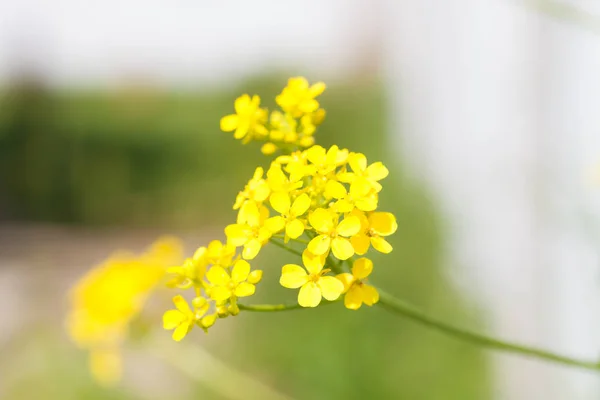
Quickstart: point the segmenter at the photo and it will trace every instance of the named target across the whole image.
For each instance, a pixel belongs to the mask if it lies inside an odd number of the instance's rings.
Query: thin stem
[[[271,238],[269,241],[278,247],[279,247],[291,253],[299,256],[302,257],[302,253],[287,246],[285,244]]]
[[[600,370],[600,363],[572,358],[536,348],[508,342],[460,328],[427,315],[417,308],[379,289],[378,289],[380,296],[379,304],[387,310],[403,316],[425,326],[457,338],[466,341],[488,348],[535,358],[566,365],[594,370]]]
[[[298,304],[278,304],[274,305],[268,304],[262,304],[246,305],[237,303],[240,310],[259,312],[273,312],[293,310],[303,308]]]

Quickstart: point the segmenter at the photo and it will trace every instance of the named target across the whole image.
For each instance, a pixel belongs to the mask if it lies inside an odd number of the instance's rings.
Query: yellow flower
[[[277,192],[282,192],[289,193],[294,191],[302,187],[303,183],[301,177],[295,176],[296,180],[293,180],[286,175],[283,171],[280,164],[273,162],[267,172],[267,181],[272,193]]]
[[[219,265],[225,267],[227,267],[231,265],[236,252],[236,248],[230,244],[225,243],[225,244],[218,240],[214,240],[209,243],[206,252],[206,257],[209,263],[215,265]]]
[[[238,247],[243,246],[242,258],[250,260],[256,257],[265,243],[269,240],[273,233],[264,225],[268,212],[263,206],[260,211],[258,207],[254,202],[246,202],[240,210],[238,218],[238,223],[229,225],[224,229],[228,240],[228,244]],[[261,210],[267,211],[262,213]]]
[[[373,265],[372,261],[366,258],[361,258],[355,261],[351,270],[352,273],[343,273],[335,276],[343,283],[345,296],[344,301],[346,308],[355,310],[360,308],[363,303],[369,306],[371,306],[379,301],[379,294],[374,287],[365,283],[366,278],[370,275],[373,269]]]
[[[227,115],[221,119],[220,124],[221,130],[228,132],[235,131],[234,136],[237,139],[243,139],[243,143],[246,143],[253,139],[254,136],[261,137],[265,137],[268,133],[265,124],[267,120],[267,110],[260,108],[260,97],[255,95],[251,98],[249,95],[245,94],[235,100],[234,106],[236,114]]]
[[[97,267],[90,271],[76,283],[70,294],[70,311],[67,318],[67,327],[69,335],[79,346],[90,350],[90,367],[93,374],[101,383],[110,384],[114,383],[120,378],[120,358],[118,348],[126,338],[130,321],[140,313],[147,299],[163,278],[168,265],[180,262],[182,249],[179,240],[172,238],[161,238],[153,245],[150,250],[139,256],[128,253],[117,253]]]
[[[334,277],[324,275],[331,270],[323,268],[326,259],[325,255],[317,256],[305,250],[302,256],[303,262],[305,269],[295,264],[288,264],[282,267],[282,274],[280,278],[280,284],[284,287],[292,289],[300,288],[298,296],[298,303],[303,307],[315,307],[320,304],[322,297],[330,301],[336,300],[341,294],[344,288],[342,282]]]
[[[338,223],[339,219],[338,214],[322,208],[319,208],[309,215],[309,222],[319,235],[312,239],[308,245],[308,250],[312,253],[318,255],[326,254],[331,248],[335,257],[341,260],[345,260],[353,256],[355,251],[349,239],[346,238],[357,234],[361,227],[359,218],[355,216],[348,216]]]
[[[350,189],[348,192],[343,184],[335,180],[328,180],[325,186],[325,196],[329,198],[333,198],[337,200],[334,207],[338,212],[346,213],[352,211],[355,207],[362,211],[374,211],[378,205],[378,195],[376,191],[369,186],[362,185],[357,182],[350,183]]]
[[[326,176],[335,170],[340,165],[345,163],[348,157],[348,150],[340,150],[338,146],[334,145],[328,150],[318,145],[316,145],[306,150],[307,158],[312,164],[312,173],[317,175]]]
[[[319,104],[315,97],[319,96],[325,90],[326,86],[323,82],[319,82],[310,86],[307,80],[303,77],[295,77],[288,80],[288,84],[276,98],[277,104],[285,111],[291,114],[296,118],[301,117],[303,114],[315,112],[319,108]]]
[[[289,155],[279,156],[275,162],[279,164],[285,165],[285,171],[290,174],[290,181],[295,182],[299,181],[306,176],[311,174],[311,170],[314,170],[314,167],[311,168],[308,164],[308,158],[307,151],[298,151]]]
[[[195,324],[197,319],[196,313],[193,312],[186,301],[181,295],[177,295],[173,299],[176,309],[166,311],[163,316],[163,328],[166,330],[174,330],[172,336],[175,341],[180,341],[189,333]],[[205,307],[206,303],[205,299],[199,298],[205,301],[201,305],[204,310],[199,312],[199,317],[201,317],[209,307]]]
[[[233,297],[245,297],[253,295],[255,291],[256,276],[259,281],[262,273],[256,274],[252,278],[250,275],[250,264],[244,260],[238,260],[234,265],[230,276],[224,268],[218,266],[214,266],[207,272],[207,278],[212,286],[209,288],[209,294],[212,299],[218,301],[223,301]],[[251,279],[253,283],[249,282]]]
[[[273,217],[266,221],[267,227],[273,232],[277,232],[285,228],[285,243],[290,238],[295,239],[299,237],[304,233],[305,225],[303,221],[298,218],[307,212],[311,204],[311,200],[307,194],[302,194],[295,199],[292,203],[289,195],[283,192],[279,192],[274,194],[270,197],[271,207],[282,215]]]
[[[167,282],[167,287],[186,289],[195,286],[200,286],[205,274],[209,261],[206,254],[208,248],[204,247],[199,247],[192,258],[187,258],[181,266],[172,266],[167,269],[167,273],[175,275]]]
[[[270,191],[268,183],[262,178],[264,173],[264,169],[258,166],[255,171],[252,179],[248,182],[243,191],[238,193],[233,209],[235,210],[240,208],[247,200],[254,201],[260,203],[264,201],[268,198]]]
[[[379,161],[367,166],[367,160],[364,154],[358,153],[351,153],[348,157],[348,162],[352,170],[352,172],[343,173],[339,175],[339,180],[343,182],[350,183],[358,181],[361,185],[369,185],[374,188],[377,192],[381,191],[382,187],[379,181],[385,178],[389,173],[388,169]]]
[[[385,254],[389,253],[394,249],[391,245],[384,237],[391,235],[396,232],[398,226],[394,215],[388,212],[374,212],[367,215],[361,212],[355,210],[350,214],[359,218],[361,226],[360,232],[351,238],[352,244],[357,254],[362,255],[366,253],[371,245],[378,251]]]

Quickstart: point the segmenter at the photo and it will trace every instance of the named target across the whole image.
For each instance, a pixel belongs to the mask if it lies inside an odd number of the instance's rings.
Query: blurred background
[[[91,5],[69,0],[0,1],[0,361],[0,399],[308,399],[594,399],[600,395],[599,375],[486,351],[427,330],[376,308],[353,313],[335,305],[309,312],[243,315],[218,322],[208,336],[197,330],[182,344],[173,343],[155,320],[157,341],[152,352],[136,346],[127,349],[124,383],[116,389],[101,388],[88,376],[86,355],[70,343],[64,331],[67,290],[78,278],[116,249],[142,250],[162,233],[183,237],[188,255],[212,238],[223,239],[222,227],[233,220],[232,201],[258,165],[269,165],[256,146],[242,146],[219,128],[219,119],[232,111],[234,98],[243,93],[259,94],[270,108],[288,77],[302,75],[329,85],[320,102],[329,113],[317,136],[318,144],[347,146],[391,167],[380,204],[399,218],[392,257],[379,258],[373,281],[431,313],[454,323],[516,341],[593,359],[600,355],[600,168],[600,6],[596,1],[454,0],[306,0],[300,3],[265,0],[227,2],[110,0]],[[290,293],[276,284],[283,255],[270,248],[258,258],[266,277],[253,301],[291,300]],[[177,370],[159,354],[176,356],[185,366]]]

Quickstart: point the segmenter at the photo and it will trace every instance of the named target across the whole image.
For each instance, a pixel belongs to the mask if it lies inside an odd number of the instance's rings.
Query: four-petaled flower
[[[312,254],[306,249],[302,255],[303,262],[305,269],[295,264],[288,264],[282,267],[282,274],[280,278],[280,284],[286,288],[295,289],[300,288],[298,296],[298,303],[303,307],[315,307],[320,304],[322,297],[330,301],[336,300],[344,290],[343,283],[334,277],[324,275],[330,271],[329,269],[323,269],[326,257]]]
[[[205,309],[197,311],[197,313],[193,312],[186,301],[181,295],[177,295],[173,299],[176,309],[166,311],[163,316],[163,327],[167,330],[174,330],[172,336],[175,341],[180,341],[186,336],[196,323],[197,318],[201,318],[207,310],[207,306]]]
[[[363,303],[369,306],[371,306],[379,301],[379,294],[374,287],[365,283],[366,278],[370,275],[373,269],[373,263],[370,259],[364,258],[360,258],[354,262],[351,273],[343,273],[336,276],[344,285],[344,292],[345,294],[344,303],[347,308],[355,310],[360,308]]]
[[[389,172],[387,168],[380,162],[376,162],[370,165],[367,165],[367,159],[365,155],[360,153],[351,153],[348,157],[348,162],[353,172],[346,172],[339,175],[339,180],[343,182],[350,183],[357,182],[358,184],[371,186],[377,192],[381,191],[382,185],[378,182],[388,176]]]
[[[209,296],[216,301],[223,301],[234,297],[245,297],[253,295],[255,291],[255,285],[262,278],[262,273],[259,269],[250,273],[250,264],[244,260],[238,260],[234,265],[231,272],[231,277],[225,269],[219,266],[213,266],[207,273],[207,278],[211,285],[208,291]]]
[[[244,94],[236,99],[234,105],[236,114],[231,114],[221,118],[220,125],[222,131],[229,132],[235,131],[234,136],[237,139],[243,139],[244,143],[252,140],[254,136],[263,137],[268,134],[265,124],[267,120],[267,110],[260,108],[260,97],[256,95],[251,98],[248,94]]]
[[[272,194],[270,199],[271,205],[282,216],[275,216],[266,221],[267,226],[272,232],[277,232],[285,228],[285,243],[290,239],[296,239],[304,233],[305,225],[303,221],[298,218],[306,213],[310,206],[311,200],[307,194],[302,194],[298,197],[292,203],[289,195],[282,192]]]
[[[360,232],[351,238],[351,242],[357,254],[364,255],[368,250],[371,244],[377,251],[386,254],[390,253],[393,249],[391,245],[384,237],[391,235],[397,230],[397,224],[395,216],[388,212],[374,212],[367,215],[355,209],[351,214],[359,218],[361,226]]]
[[[285,111],[289,113],[296,118],[301,116],[306,113],[311,113],[317,111],[319,107],[319,102],[314,98],[318,96],[326,89],[326,85],[322,81],[309,86],[308,81],[302,77],[295,77],[288,80],[288,84],[276,98],[277,104]]]
[[[358,233],[361,227],[359,218],[355,216],[348,216],[338,223],[338,214],[322,208],[319,208],[309,215],[309,221],[311,226],[316,230],[319,235],[313,238],[308,245],[308,250],[312,253],[318,255],[322,255],[327,253],[331,249],[335,257],[341,260],[345,260],[353,256],[355,251],[348,237],[352,237]]]

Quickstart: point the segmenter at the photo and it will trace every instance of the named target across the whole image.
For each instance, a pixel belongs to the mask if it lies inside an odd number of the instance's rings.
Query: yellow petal
[[[315,111],[319,108],[319,104],[317,100],[312,99],[308,99],[301,102],[298,106],[299,110],[304,113],[310,113]]]
[[[252,231],[250,227],[244,224],[234,224],[228,225],[225,229],[225,233],[228,239],[228,243],[236,247],[244,245],[248,241],[248,237],[250,236]]]
[[[247,110],[251,103],[251,99],[249,95],[248,94],[244,94],[236,99],[234,105],[235,110],[237,114],[243,114],[247,112]]]
[[[284,287],[291,289],[295,289],[300,287],[305,284],[308,280],[308,276],[305,270],[301,267],[297,265],[293,264],[288,264],[282,267],[282,274],[280,278],[280,284]]]
[[[260,282],[262,278],[263,272],[262,270],[255,270],[251,272],[250,273],[247,279],[247,282],[254,284],[256,284]]]
[[[344,299],[344,303],[347,309],[356,310],[360,308],[362,304],[362,292],[358,285],[353,285],[350,289],[346,294]]]
[[[351,244],[349,240],[341,237],[335,237],[331,242],[331,248],[333,253],[335,257],[341,260],[346,260],[354,255],[354,249]]]
[[[269,143],[265,143],[261,148],[261,150],[262,154],[266,155],[270,155],[276,152],[278,148],[277,147],[274,143],[268,142]]]
[[[362,300],[366,305],[371,306],[379,301],[379,294],[378,292],[373,286],[364,284],[361,289]]]
[[[340,182],[333,180],[329,180],[325,186],[325,196],[328,198],[340,199],[345,197],[347,195],[347,191],[345,187]]]
[[[260,212],[258,207],[256,203],[252,201],[246,201],[241,207],[238,214],[237,224],[246,224],[252,227],[254,226],[258,226],[260,222]]]
[[[238,260],[234,265],[232,272],[232,276],[231,276],[233,281],[238,283],[242,282],[246,280],[250,272],[250,265],[247,261],[243,260]]]
[[[318,208],[313,212],[309,216],[309,221],[312,226],[316,230],[321,233],[330,233],[333,229],[334,226],[333,221],[333,215],[328,211],[322,208]]]
[[[322,255],[326,253],[329,249],[331,244],[331,237],[328,235],[319,235],[311,240],[308,245],[307,248],[310,252],[316,255]]]
[[[302,286],[299,292],[298,299],[298,303],[303,307],[314,307],[318,306],[320,302],[322,297],[320,288],[313,282],[308,282]]]
[[[306,193],[302,193],[299,197],[295,199],[291,207],[290,211],[290,215],[295,216],[293,217],[298,217],[304,214],[309,208],[311,204],[310,197]]]
[[[380,252],[386,254],[390,253],[393,249],[393,248],[384,238],[378,237],[372,237],[371,239],[371,243],[374,248]]]
[[[281,216],[276,216],[270,218],[266,220],[264,224],[267,229],[273,233],[277,233],[284,229],[285,225],[285,219]]]
[[[237,128],[239,116],[235,114],[231,114],[224,117],[220,120],[220,127],[222,131],[229,132],[233,131]]]
[[[336,231],[339,235],[348,237],[356,235],[360,230],[361,226],[359,218],[355,216],[348,216],[337,226]]]
[[[365,156],[363,154],[359,153],[353,153],[349,155],[348,160],[350,166],[355,173],[359,173],[363,171],[367,168],[367,160]]]
[[[392,234],[396,232],[398,226],[396,220],[395,216],[391,213],[387,212],[373,212],[368,218],[369,223],[370,227],[373,231],[379,235],[383,236],[387,236]]]
[[[247,282],[242,282],[236,287],[235,292],[235,296],[240,297],[245,297],[253,295],[255,292],[255,285],[252,284]]]
[[[231,290],[227,287],[223,286],[214,286],[209,289],[209,294],[212,299],[216,301],[222,301],[226,300],[230,298],[232,294]]]
[[[185,315],[189,315],[193,313],[192,312],[188,304],[184,298],[180,295],[175,295],[177,296],[173,297],[173,302],[178,310]]]
[[[343,273],[336,275],[336,279],[340,280],[342,283],[344,287],[344,293],[347,292],[355,281],[355,279],[353,275],[349,273]]]
[[[389,172],[389,170],[380,162],[376,162],[372,164],[366,169],[366,170],[368,177],[376,181],[382,180],[383,179],[388,176]]]
[[[308,250],[303,250],[302,257],[303,263],[309,273],[315,275],[321,272],[325,263],[326,257],[325,255],[316,255]]]
[[[261,180],[255,185],[254,189],[253,187],[254,193],[253,200],[257,202],[261,202],[265,201],[268,197],[270,193],[270,189],[268,184],[265,180]]]
[[[378,206],[378,198],[376,194],[374,194],[374,195],[358,199],[355,201],[355,205],[359,210],[367,212],[374,211]]]
[[[186,316],[178,310],[167,310],[163,315],[163,329],[170,330],[174,329],[186,320]]]
[[[320,165],[321,164],[325,161],[326,157],[326,151],[322,146],[316,145],[307,150],[306,152],[308,160],[312,163],[316,165]]]
[[[286,225],[286,235],[291,238],[295,239],[302,235],[305,229],[304,224],[299,220],[295,219],[291,221]]]
[[[228,284],[231,280],[229,275],[225,269],[219,266],[212,266],[208,271],[206,275],[208,280],[214,285],[224,286]]]
[[[244,246],[244,248],[242,252],[242,257],[247,260],[251,260],[255,258],[258,254],[262,247],[262,242],[256,239],[250,239]]]
[[[270,200],[271,205],[273,209],[281,214],[286,215],[288,214],[290,210],[291,202],[290,198],[288,194],[283,192],[272,193]]]
[[[364,257],[355,261],[352,268],[352,274],[355,278],[360,280],[364,279],[370,275],[373,269],[373,262],[369,259]]]
[[[356,235],[351,237],[351,243],[355,250],[355,254],[362,255],[366,254],[370,246],[370,241],[371,243],[370,237],[365,234],[358,234]]]
[[[366,197],[369,193],[369,192],[373,191],[373,187],[372,183],[363,177],[358,177],[353,180],[350,186],[350,193],[353,198]]]
[[[326,88],[326,86],[324,82],[318,82],[309,87],[309,92],[312,97],[316,97],[323,93],[323,92]]]
[[[249,130],[249,126],[247,122],[242,122],[240,123],[239,123],[234,133],[234,138],[236,139],[240,139],[244,138],[247,134]]]
[[[181,324],[174,330],[172,336],[173,340],[174,340],[178,342],[182,340],[187,334],[191,329],[192,325],[185,324]]]
[[[317,284],[321,290],[322,296],[326,299],[330,301],[334,301],[340,296],[344,289],[344,286],[341,281],[332,276],[322,276],[319,280]]]

